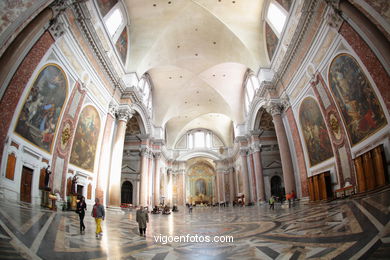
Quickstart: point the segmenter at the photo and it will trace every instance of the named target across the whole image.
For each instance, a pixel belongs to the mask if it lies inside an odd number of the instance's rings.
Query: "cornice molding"
[[[315,7],[322,1],[316,0],[305,0],[301,11],[302,15],[299,22],[298,27],[295,31],[291,41],[282,61],[276,71],[274,79],[275,87],[277,84],[281,80],[287,69],[290,65],[291,61],[294,59],[297,52],[310,24],[311,23]]]
[[[106,53],[99,39],[91,21],[91,15],[84,1],[70,0],[70,9],[73,13],[75,17],[79,28],[84,38],[87,42],[90,47],[100,66],[107,76],[116,90],[118,88],[122,92],[124,91],[125,87],[123,80],[119,76],[115,70],[114,67]]]

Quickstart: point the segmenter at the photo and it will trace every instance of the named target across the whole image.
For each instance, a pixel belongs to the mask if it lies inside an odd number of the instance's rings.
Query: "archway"
[[[126,181],[122,184],[121,193],[121,203],[129,204],[133,204],[133,186],[131,182],[127,181]]]
[[[214,165],[213,165],[211,160],[207,158],[199,157],[197,158],[193,158],[187,161],[188,168],[186,178],[186,202],[193,204],[212,204],[216,202],[216,194],[217,196],[216,187],[216,177]]]
[[[281,183],[281,177],[276,175],[271,178],[271,195],[272,195],[276,196],[280,198],[283,197],[283,189]]]

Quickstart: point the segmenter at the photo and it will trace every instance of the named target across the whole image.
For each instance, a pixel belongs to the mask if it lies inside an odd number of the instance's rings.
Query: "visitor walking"
[[[96,238],[99,238],[99,235],[101,238],[102,234],[101,221],[104,220],[105,216],[105,211],[103,205],[100,204],[98,198],[95,198],[95,203],[93,207],[92,214],[91,212],[93,218],[95,218],[96,226]]]
[[[269,200],[270,209],[274,210],[275,199],[273,195],[272,195]]]
[[[189,204],[189,212],[191,215],[193,208],[192,204]]]
[[[85,227],[84,222],[85,212],[87,209],[84,196],[81,196],[81,197],[78,203],[77,202],[77,207],[76,211],[79,215],[80,225],[80,234],[83,234],[84,230],[85,232]]]
[[[139,228],[140,236],[142,236],[146,237],[146,230],[147,224],[149,221],[148,213],[145,211],[143,206],[139,206],[141,207],[136,211],[136,221],[138,222]]]

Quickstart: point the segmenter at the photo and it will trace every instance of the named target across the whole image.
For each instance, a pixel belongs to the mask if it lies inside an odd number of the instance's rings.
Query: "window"
[[[106,21],[106,25],[109,33],[111,37],[114,35],[122,24],[123,22],[123,18],[122,13],[120,9],[115,9],[108,17]]]
[[[195,132],[194,135],[194,147],[197,148],[205,147],[205,133],[203,132]]]
[[[279,38],[283,30],[283,28],[285,24],[287,16],[287,12],[281,7],[279,5],[272,1],[269,5],[267,15],[267,19],[269,22],[272,28],[275,32]]]

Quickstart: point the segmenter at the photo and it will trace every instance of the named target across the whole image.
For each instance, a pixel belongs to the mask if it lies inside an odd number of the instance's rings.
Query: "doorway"
[[[122,184],[121,193],[121,203],[129,204],[133,204],[133,186],[131,182],[127,181],[126,181]]]
[[[271,195],[273,195],[279,198],[282,198],[284,194],[283,195],[283,191],[281,183],[281,178],[278,176],[276,175],[271,178]]]
[[[84,186],[82,185],[77,185],[77,193],[78,197],[84,196],[83,195],[83,190]]]
[[[21,201],[31,203],[31,190],[32,184],[33,170],[27,167],[23,166],[22,173],[21,183],[20,194],[20,199]]]

